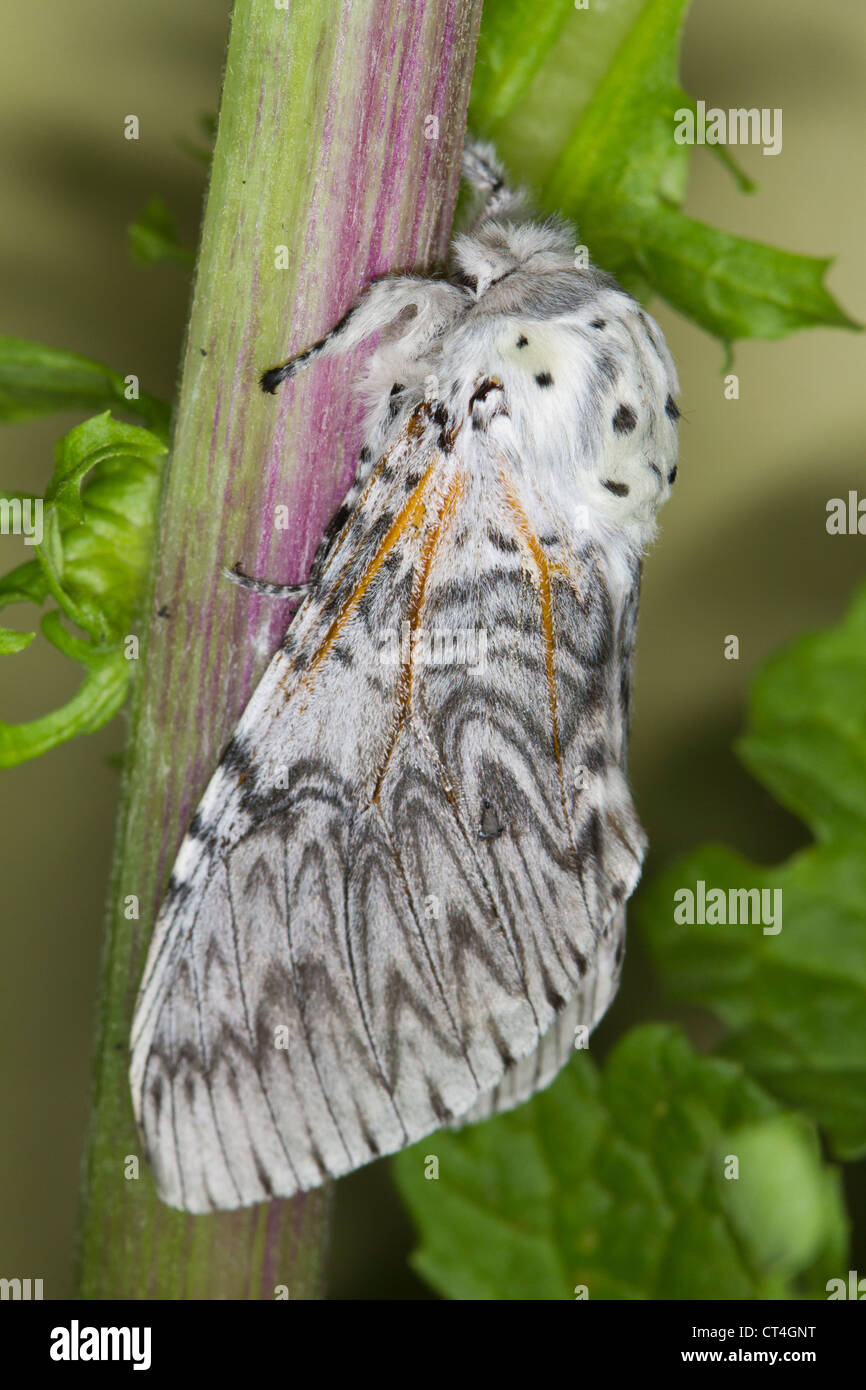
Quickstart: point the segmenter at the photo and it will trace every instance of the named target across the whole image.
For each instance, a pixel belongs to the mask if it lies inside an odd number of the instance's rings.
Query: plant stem
[[[163,491],[149,610],[144,620],[111,888],[80,1246],[80,1293],[87,1298],[273,1298],[275,1285],[287,1285],[292,1299],[321,1293],[329,1194],[326,1190],[233,1213],[194,1218],[161,1205],[142,1157],[138,1179],[126,1175],[142,1148],[133,1122],[127,1079],[129,1023],[155,912],[183,832],[224,746],[291,615],[289,607],[246,595],[219,578],[220,567],[240,561],[253,573],[284,581],[304,578],[325,523],[349,484],[359,444],[359,408],[349,403],[360,357],[315,368],[275,400],[259,392],[260,371],[317,338],[338,319],[369,279],[391,269],[423,267],[443,258],[450,232],[481,0],[293,0],[287,9],[265,0],[237,0],[232,21],[221,109],[186,344],[172,454]],[[126,919],[133,894],[141,915]]]

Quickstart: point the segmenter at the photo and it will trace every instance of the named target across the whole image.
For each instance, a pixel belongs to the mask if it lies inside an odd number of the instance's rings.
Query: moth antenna
[[[524,192],[511,186],[493,145],[468,138],[463,148],[462,165],[463,177],[472,189],[482,197],[474,216],[472,226],[476,228],[486,221],[509,214],[526,214]]]

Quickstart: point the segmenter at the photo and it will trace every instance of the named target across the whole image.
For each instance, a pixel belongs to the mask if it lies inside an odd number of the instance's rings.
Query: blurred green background
[[[656,302],[653,306],[680,369],[682,420],[680,478],[644,575],[632,757],[635,794],[653,847],[646,873],[704,839],[722,839],[758,861],[775,862],[806,841],[804,830],[750,779],[731,753],[751,673],[767,654],[797,633],[837,621],[864,569],[864,537],[826,535],[826,501],[865,486],[862,407],[866,337],[819,329],[776,343],[745,343],[735,349],[740,399],[724,399],[720,347]],[[7,16],[0,101],[5,193],[0,220],[1,331],[76,351],[138,376],[144,389],[168,399],[173,392],[189,292],[189,276],[167,266],[145,271],[130,265],[125,227],[157,192],[176,213],[182,241],[195,243],[204,173],[178,143],[198,136],[199,116],[216,108],[230,5],[212,0],[153,0],[146,6],[100,0],[45,1]],[[3,967],[0,982],[0,1275],[43,1278],[49,1299],[70,1295],[80,1163],[89,1095],[89,1059],[118,778],[106,759],[122,747],[123,720],[0,777],[0,852]],[[694,1],[685,34],[683,84],[709,105],[783,108],[784,146],[776,159],[742,148],[737,157],[761,189],[747,199],[707,151],[695,152],[686,212],[703,221],[796,251],[838,256],[827,283],[848,313],[866,319],[862,143],[866,9],[844,0]],[[413,1236],[391,1187],[385,1162],[338,1184],[329,1297],[410,1298],[431,1296],[406,1267]],[[2,718],[32,718],[72,695],[79,673],[39,638],[25,654],[2,661]],[[683,1017],[698,1044],[713,1040],[708,1019],[670,1009],[634,936],[619,999],[597,1035],[597,1055],[636,1020]],[[50,473],[53,442],[78,416],[3,428],[2,487],[41,492]],[[866,1163],[848,1169],[849,1202],[862,1231],[866,1226]],[[1,570],[30,557],[16,541],[2,538]],[[123,139],[123,118],[140,117],[140,141]],[[723,659],[727,634],[740,637],[740,661]],[[866,1267],[862,1235],[851,1265]]]

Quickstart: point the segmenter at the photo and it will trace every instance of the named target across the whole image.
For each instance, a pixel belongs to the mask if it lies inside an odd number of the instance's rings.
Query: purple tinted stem
[[[338,319],[369,279],[388,270],[424,268],[444,258],[453,213],[481,0],[295,0],[281,9],[269,0],[238,0],[234,9],[220,118],[197,267],[170,463],[161,507],[150,608],[143,629],[112,884],[81,1234],[80,1289],[84,1298],[272,1298],[282,1284],[293,1298],[316,1297],[321,1290],[329,1196],[326,1191],[233,1213],[191,1218],[161,1205],[142,1157],[138,1179],[128,1157],[142,1156],[127,1085],[127,1043],[132,1007],[156,910],[182,834],[223,748],[289,619],[291,607],[247,594],[219,578],[220,567],[240,561],[247,571],[283,582],[304,579],[321,532],[351,478],[359,444],[359,412],[351,393],[363,356],[317,366],[270,398],[257,387],[260,371],[315,340]],[[133,894],[141,915],[127,919]]]

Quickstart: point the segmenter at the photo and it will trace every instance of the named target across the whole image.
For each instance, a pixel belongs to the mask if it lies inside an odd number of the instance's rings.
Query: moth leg
[[[306,597],[313,586],[309,582],[298,584],[278,584],[247,575],[237,562],[233,569],[223,568],[222,575],[231,582],[237,586],[267,597],[278,599],[299,598]]]
[[[493,144],[468,139],[463,149],[462,170],[464,179],[476,193],[482,195],[482,200],[475,213],[472,225],[473,229],[486,221],[509,213],[520,212],[524,207],[524,194],[510,186],[503,166],[499,160]]]
[[[236,564],[232,570],[223,567],[222,575],[236,585],[258,594],[277,599],[304,598],[318,587],[319,578],[326,559],[352,511],[355,498],[361,489],[355,482],[346,499],[336,511],[323,534],[315,552],[308,581],[297,584],[278,584],[248,575]]]
[[[414,319],[422,305],[430,301],[429,282],[419,277],[396,275],[384,277],[371,283],[357,304],[344,315],[325,336],[303,351],[283,363],[264,372],[260,379],[262,390],[273,394],[282,382],[288,380],[316,359],[341,355],[359,345],[374,332],[400,327],[396,321]]]

